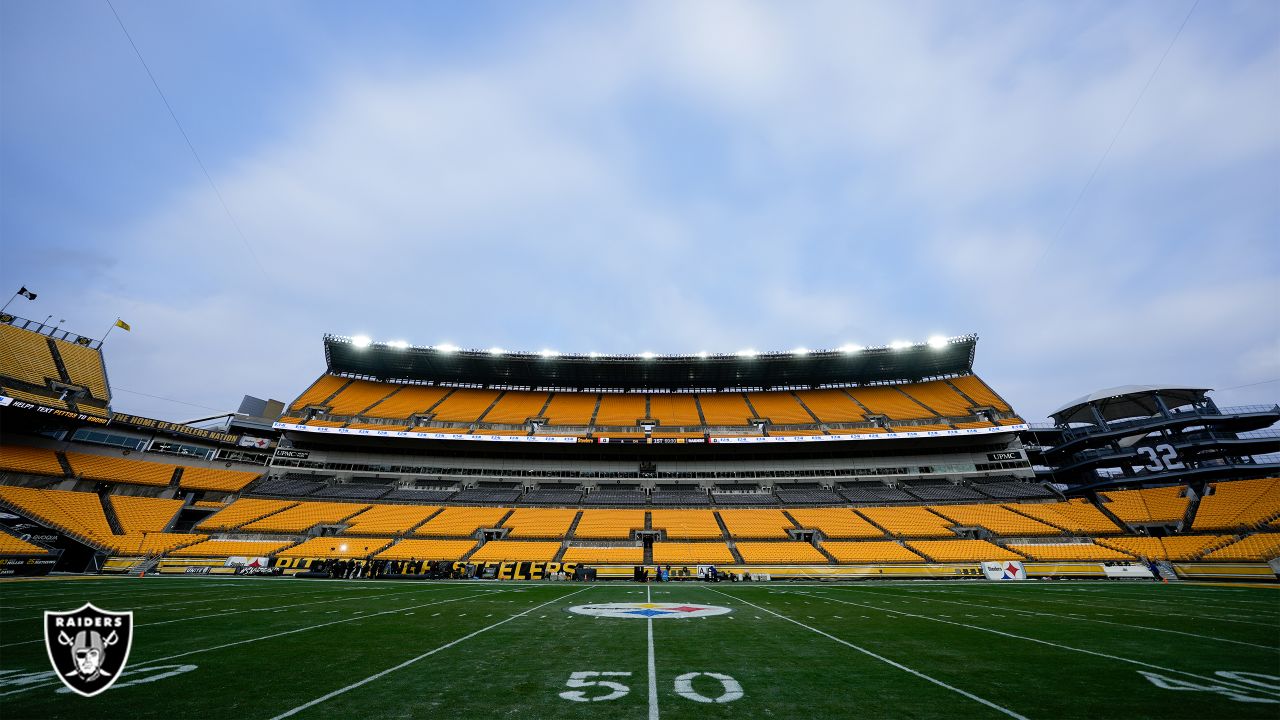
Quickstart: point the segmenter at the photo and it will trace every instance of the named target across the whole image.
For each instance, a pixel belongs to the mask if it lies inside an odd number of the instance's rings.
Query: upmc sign
[[[1008,451],[1004,452],[987,453],[987,457],[989,462],[1012,461],[1021,460],[1022,458],[1021,454],[1016,451]]]

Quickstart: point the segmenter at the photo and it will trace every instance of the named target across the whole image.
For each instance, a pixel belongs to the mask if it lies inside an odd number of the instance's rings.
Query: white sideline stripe
[[[1275,650],[1275,647],[1247,642],[1164,628],[1153,627],[1086,617],[1076,614],[1060,614],[1030,610],[1017,609],[1018,612],[1027,613],[1034,615],[1098,623],[1167,633],[1259,648],[1266,650]],[[961,605],[970,607],[990,609],[1010,609],[1002,607],[962,601],[925,597],[920,600],[931,602],[938,602]],[[859,591],[877,595],[881,594],[864,588],[842,587],[837,589],[843,591]],[[979,617],[967,613],[966,617]]]
[[[264,608],[246,608],[237,610],[216,612],[205,615],[185,616],[168,620],[143,623],[136,623],[134,627],[141,627],[168,624],[212,617],[219,617],[250,612],[257,612],[295,607],[357,599],[362,599],[415,594],[411,592],[401,592],[397,593],[387,593],[356,595],[341,597],[327,597],[309,602],[298,603],[287,605],[274,605]],[[43,642],[43,637],[37,639],[4,644],[0,644],[0,648]]]
[[[906,612],[887,608],[877,607],[835,598],[828,598],[829,602],[834,602],[862,607],[924,620],[952,625],[1011,638],[1023,640],[1056,648],[1100,657],[1176,674],[1192,677],[1221,685],[1229,685],[1243,692],[1262,692],[1280,696],[1280,690],[1270,690],[1257,686],[1234,685],[1226,679],[1207,676],[1101,652],[1061,644],[1037,638],[1019,635],[987,627]]]
[[[647,651],[648,671],[648,686],[649,720],[660,720],[657,689],[655,649],[653,630],[653,620],[650,616],[647,620],[647,629],[648,647]],[[650,586],[646,585],[646,594],[648,603],[652,602]]]
[[[400,670],[432,655],[457,645],[483,633],[542,608],[593,588],[587,587],[555,598],[473,632],[394,666],[327,694],[275,716],[272,720],[280,720],[327,701],[339,695],[367,684],[396,671]]]
[[[818,629],[759,605],[750,602],[740,597],[710,588],[705,588],[711,591],[738,601],[792,623],[896,668],[943,688],[949,690],[1018,720],[1030,720],[1024,716],[999,705],[883,656]]]
[[[356,621],[409,610],[492,594],[491,592],[446,599],[413,606],[326,622],[276,633],[189,651],[168,656],[141,661],[136,669],[143,669],[150,665],[182,657],[275,638],[333,625]],[[18,689],[0,693],[2,697],[57,684],[59,683],[46,683],[38,685],[31,685]]]

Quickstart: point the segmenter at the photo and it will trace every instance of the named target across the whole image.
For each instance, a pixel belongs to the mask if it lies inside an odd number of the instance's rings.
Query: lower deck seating
[[[632,530],[643,530],[645,526],[645,511],[639,510],[588,509],[583,511],[574,532],[574,538],[599,539],[628,539]]]
[[[43,555],[47,553],[47,549],[13,536],[6,533],[0,532],[0,556]]]
[[[1132,556],[1114,549],[1090,543],[1074,543],[1072,544],[1008,544],[1007,548],[1026,556],[1032,560],[1047,561],[1092,561],[1133,560]]]
[[[392,535],[406,533],[439,510],[439,506],[389,505],[372,505],[365,511],[347,520],[347,528],[343,531],[343,535]]]
[[[954,523],[920,506],[904,506],[902,507],[869,507],[859,508],[859,512],[875,524],[884,528],[891,534],[906,537],[953,537],[957,536],[950,528]]]
[[[291,501],[250,499],[241,498],[202,521],[196,526],[197,530],[211,531],[230,530],[259,519],[267,515],[281,511],[297,504]]]
[[[680,539],[696,539],[723,538],[723,533],[715,518],[714,512],[710,510],[664,510],[651,511],[651,528],[665,530],[667,538]]]
[[[423,536],[463,537],[472,535],[482,528],[494,528],[510,510],[503,508],[480,507],[446,507],[438,514],[419,527],[413,535]]]
[[[1006,503],[1004,507],[1022,514],[1027,515],[1045,523],[1076,534],[1116,534],[1123,531],[1093,505],[1084,499],[1074,499],[1064,502],[1040,503]]]
[[[1141,559],[1175,561],[1183,561],[1197,559],[1209,549],[1222,545],[1228,540],[1230,536],[1171,536],[1162,538],[1142,537],[1112,537],[1097,539],[1098,543],[1121,551]]]
[[[1280,534],[1274,533],[1251,535],[1218,549],[1212,551],[1203,556],[1207,560],[1267,562],[1280,557]]]
[[[302,502],[290,508],[244,525],[240,529],[246,532],[287,532],[300,533],[318,525],[328,525],[337,524],[367,508],[369,506],[352,503],[324,502]]]
[[[736,542],[736,548],[745,563],[810,564],[830,564],[829,559],[813,546],[803,542],[788,541],[786,542]]]
[[[1007,560],[1022,560],[1022,556],[992,543],[982,540],[947,540],[943,541],[913,540],[908,543],[909,547],[939,562],[973,562]]]
[[[253,541],[218,539],[209,539],[174,551],[168,554],[175,557],[222,558],[237,556],[254,557],[271,555],[293,544],[293,541]]]
[[[278,553],[279,557],[314,558],[339,558],[343,559],[354,558],[366,558],[376,554],[392,542],[392,538],[350,538],[334,536],[312,538]]]
[[[532,561],[547,562],[552,561],[561,548],[561,543],[557,541],[530,541],[496,540],[485,543],[468,559],[479,562],[494,561]]]
[[[653,563],[661,565],[732,564],[736,562],[729,548],[724,542],[692,542],[684,543],[662,542],[654,542],[653,547]]]
[[[146,497],[113,495],[109,498],[121,528],[127,532],[161,532],[168,526],[182,506],[183,501],[175,499],[166,499]]]
[[[895,541],[880,541],[829,541],[822,543],[822,548],[842,563],[921,563],[925,561],[923,557]]]
[[[760,509],[762,510],[720,510],[719,515],[732,538],[764,539],[785,539],[789,537],[787,530],[794,529],[794,525],[781,510]]]
[[[644,552],[643,547],[621,547],[571,546],[566,549],[562,559],[563,563],[600,564],[637,565],[643,564]]]
[[[544,509],[517,508],[504,522],[502,526],[510,529],[509,538],[560,538],[565,536],[577,515],[578,510]]]
[[[377,559],[400,560],[437,560],[456,561],[461,559],[475,547],[476,541],[471,539],[461,540],[438,540],[404,539],[374,555]]]
[[[1108,501],[1105,505],[1106,509],[1127,523],[1176,523],[1181,521],[1186,513],[1189,501],[1185,495],[1185,488],[1181,486],[1121,491],[1108,491],[1101,496]]]
[[[796,509],[788,511],[801,528],[821,531],[826,538],[835,539],[858,538],[884,538],[884,532],[874,526],[848,508],[818,508],[814,509]]]

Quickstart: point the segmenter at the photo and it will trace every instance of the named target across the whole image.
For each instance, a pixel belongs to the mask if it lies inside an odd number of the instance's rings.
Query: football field
[[[610,720],[672,718],[1280,718],[1280,592],[1272,588],[1215,585],[1081,582],[741,583],[701,584],[340,581],[206,576],[32,580],[0,582],[0,717],[10,719],[181,718],[606,718]],[[86,602],[109,611],[134,611],[134,628],[128,664],[111,689],[91,699],[69,693],[52,671],[42,636],[43,610],[74,610]]]

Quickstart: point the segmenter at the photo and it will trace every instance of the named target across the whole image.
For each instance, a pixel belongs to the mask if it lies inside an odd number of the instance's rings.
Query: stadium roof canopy
[[[1138,417],[1150,417],[1160,413],[1156,398],[1160,397],[1168,408],[1175,408],[1203,401],[1208,389],[1187,388],[1182,386],[1126,385],[1096,391],[1064,405],[1049,415],[1060,424],[1077,423],[1095,424],[1096,420],[1089,407],[1096,407],[1104,419],[1110,421]]]
[[[389,381],[581,389],[698,389],[806,387],[903,382],[971,373],[977,339],[976,335],[934,340],[928,343],[834,350],[692,355],[611,355],[457,349],[450,347],[415,347],[400,343],[377,343],[361,338],[327,335],[324,339],[327,365],[330,373]]]

